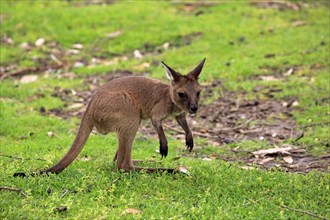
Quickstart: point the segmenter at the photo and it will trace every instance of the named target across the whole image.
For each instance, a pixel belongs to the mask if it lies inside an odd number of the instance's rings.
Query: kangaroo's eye
[[[200,95],[200,91],[198,91],[196,95],[197,95],[198,98]]]
[[[182,92],[179,92],[178,95],[180,98],[185,98],[186,96],[186,94]]]

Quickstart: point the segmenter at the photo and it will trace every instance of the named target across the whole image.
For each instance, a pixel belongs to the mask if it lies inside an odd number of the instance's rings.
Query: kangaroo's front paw
[[[159,151],[162,157],[162,158],[167,156],[168,154],[168,146],[166,145],[160,145],[160,147]]]
[[[186,145],[188,150],[189,148],[189,151],[193,151],[192,150],[194,146],[194,142],[193,139],[191,135],[187,135],[186,140]]]

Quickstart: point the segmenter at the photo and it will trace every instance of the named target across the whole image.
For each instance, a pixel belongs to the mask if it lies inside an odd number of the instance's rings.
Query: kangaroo
[[[59,173],[71,164],[81,151],[94,127],[102,134],[106,134],[110,132],[116,132],[118,140],[118,147],[114,158],[116,170],[132,171],[135,170],[145,170],[149,172],[155,172],[158,168],[150,168],[134,167],[131,154],[133,142],[141,121],[145,119],[151,119],[152,124],[159,136],[159,151],[162,157],[168,156],[168,143],[163,130],[162,121],[169,116],[174,116],[179,125],[184,129],[186,145],[190,152],[194,146],[193,136],[186,120],[186,113],[193,114],[197,112],[200,95],[201,87],[198,82],[199,77],[204,65],[205,57],[199,65],[186,75],[181,74],[162,62],[164,68],[167,76],[171,82],[169,85],[157,80],[136,76],[124,77],[112,80],[100,87],[90,101],[84,114],[76,137],[70,149],[64,157],[56,164],[50,168],[39,173]],[[17,173],[13,176],[25,176],[25,174]],[[171,169],[159,168],[159,170],[174,171]]]

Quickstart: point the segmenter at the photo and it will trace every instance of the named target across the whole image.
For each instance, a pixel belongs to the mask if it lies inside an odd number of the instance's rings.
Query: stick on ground
[[[308,215],[313,216],[313,217],[325,220],[327,220],[327,218],[317,215],[308,211],[303,210],[299,209],[295,209],[284,205],[281,205],[281,208],[283,208],[293,211],[302,213]]]
[[[18,192],[19,193],[25,197],[28,197],[23,191],[22,189],[10,187],[4,186],[0,186],[0,190],[5,190]]]
[[[0,157],[5,157],[13,159],[24,160],[34,160],[47,161],[47,160],[40,158],[24,158],[13,156],[8,155],[0,154]]]

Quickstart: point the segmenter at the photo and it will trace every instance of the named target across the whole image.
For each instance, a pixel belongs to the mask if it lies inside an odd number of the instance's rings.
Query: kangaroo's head
[[[167,76],[171,81],[170,93],[172,101],[179,107],[183,110],[192,114],[197,112],[200,95],[201,87],[198,82],[198,79],[203,67],[205,61],[205,57],[201,63],[190,72],[186,75],[182,75],[170,67],[163,62],[162,63],[164,67]]]

